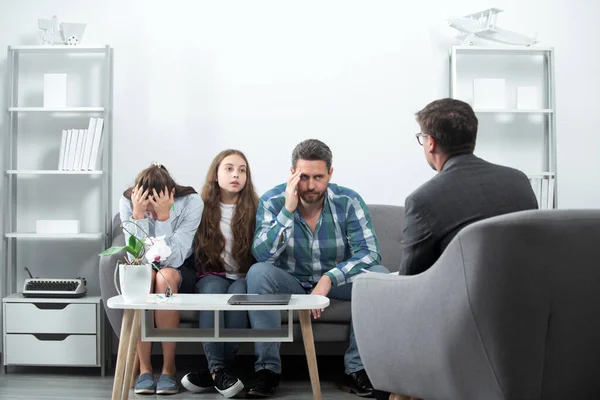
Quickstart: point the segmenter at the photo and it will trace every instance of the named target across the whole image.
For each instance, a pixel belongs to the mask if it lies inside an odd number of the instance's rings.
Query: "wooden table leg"
[[[310,318],[310,310],[298,310],[299,317],[305,350],[314,400],[321,400],[321,391],[315,350],[312,326]]]
[[[134,357],[134,361],[133,372],[131,376],[132,377],[129,387],[132,388],[135,386],[135,378],[138,374],[139,376],[140,366],[140,360],[136,352]]]
[[[123,313],[121,331],[120,333],[114,380],[111,400],[119,400],[121,394],[123,383],[123,377],[125,369],[126,355],[128,348],[130,336],[132,329],[132,325],[134,313],[134,310],[129,309],[125,309]]]
[[[136,354],[137,344],[138,340],[140,336],[140,314],[142,311],[138,310],[134,310],[134,315],[133,319],[132,328],[129,340],[127,355],[125,372],[123,380],[125,384],[123,386],[122,396],[122,400],[127,400],[129,393],[130,389],[130,385],[134,368],[134,358]]]

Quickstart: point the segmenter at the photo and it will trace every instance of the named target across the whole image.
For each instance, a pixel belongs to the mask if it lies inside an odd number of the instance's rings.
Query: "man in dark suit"
[[[512,168],[493,164],[476,157],[473,153],[476,141],[478,121],[473,110],[467,103],[454,99],[447,98],[432,102],[415,115],[422,131],[416,135],[418,141],[423,147],[427,163],[439,173],[406,198],[403,237],[404,248],[399,272],[402,276],[419,274],[432,266],[456,234],[464,227],[474,222],[498,215],[519,211],[538,208],[537,200],[527,177],[523,172]],[[393,397],[388,393],[376,391],[376,398],[388,400]],[[405,396],[399,396],[403,399],[410,399]]]
[[[432,102],[415,115],[422,131],[416,135],[418,142],[423,146],[425,157],[428,163],[438,174],[407,197],[405,203],[405,218],[403,236],[404,249],[399,274],[410,275],[419,274],[432,266],[456,234],[463,228],[471,223],[491,217],[513,212],[538,208],[537,200],[527,177],[523,172],[509,167],[493,164],[476,157],[473,153],[475,147],[478,125],[478,121],[470,105],[459,100],[447,98]]]

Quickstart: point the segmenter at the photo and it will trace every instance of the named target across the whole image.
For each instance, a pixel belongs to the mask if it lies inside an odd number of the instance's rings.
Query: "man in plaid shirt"
[[[260,200],[257,213],[257,225],[252,252],[258,263],[252,266],[247,275],[248,294],[290,293],[295,294],[316,294],[347,301],[351,300],[351,284],[355,277],[367,269],[372,272],[390,272],[380,264],[379,246],[366,204],[358,194],[350,189],[329,183],[333,172],[331,151],[327,145],[318,140],[311,139],[298,144],[293,152],[291,174],[286,184],[282,184],[265,193]],[[279,343],[256,343],[255,348],[257,359],[255,366],[257,377],[246,395],[251,398],[262,398],[271,396],[278,386],[281,367]],[[359,355],[352,326],[350,336],[350,346],[345,355],[346,382],[345,389],[361,396],[371,396],[373,390]],[[250,311],[249,316],[253,329],[275,329],[281,326],[280,311]],[[312,310],[315,319],[320,317],[324,310]]]

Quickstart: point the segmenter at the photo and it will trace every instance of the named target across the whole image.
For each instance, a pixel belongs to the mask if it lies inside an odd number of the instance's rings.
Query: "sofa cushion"
[[[381,255],[382,259],[381,264],[386,267],[392,272],[397,272],[400,265],[402,253],[401,243],[404,219],[404,207],[387,205],[373,205],[367,205],[372,219],[373,227],[375,231],[379,242]]]

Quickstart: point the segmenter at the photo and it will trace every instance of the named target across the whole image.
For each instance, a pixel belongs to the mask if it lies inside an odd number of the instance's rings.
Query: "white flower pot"
[[[119,278],[121,290],[121,293],[125,302],[133,303],[136,302],[145,302],[151,289],[152,273],[152,268],[151,264],[137,265],[119,264]]]

